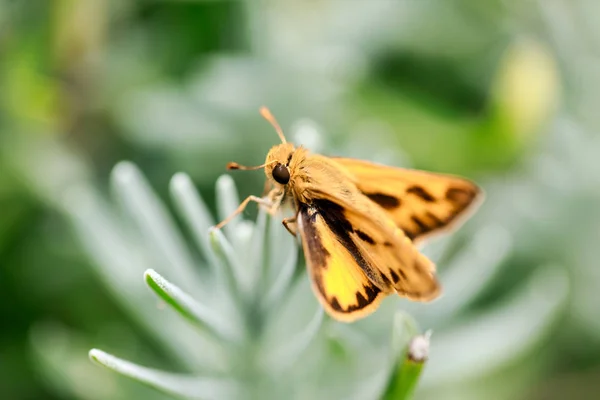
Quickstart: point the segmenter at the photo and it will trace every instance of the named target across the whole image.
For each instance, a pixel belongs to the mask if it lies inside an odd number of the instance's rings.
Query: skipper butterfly
[[[482,198],[482,191],[471,181],[455,176],[387,166],[355,159],[321,156],[287,142],[281,128],[268,109],[263,107],[260,111],[263,117],[273,125],[282,142],[270,149],[263,165],[252,168],[229,162],[227,168],[231,170],[249,170],[264,169],[267,179],[267,191],[264,197],[250,196],[243,201],[235,212],[215,227],[220,228],[245,209],[249,202],[257,202],[273,215],[283,204],[290,205],[295,211],[295,215],[282,221],[287,230],[295,236],[300,234],[308,270],[314,292],[325,310],[336,320],[350,322],[366,316],[374,311],[385,296],[395,293],[414,301],[430,301],[440,294],[440,286],[435,275],[435,265],[417,249],[416,244],[424,239],[457,226]]]

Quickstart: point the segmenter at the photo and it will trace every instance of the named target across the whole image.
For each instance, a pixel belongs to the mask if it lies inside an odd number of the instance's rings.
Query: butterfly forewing
[[[405,233],[411,240],[418,240],[452,227],[460,223],[465,212],[473,206],[481,196],[481,191],[475,184],[465,179],[453,176],[385,166],[365,161],[347,158],[333,158],[332,160],[339,164],[354,177],[354,183],[362,193],[385,210],[388,215]]]

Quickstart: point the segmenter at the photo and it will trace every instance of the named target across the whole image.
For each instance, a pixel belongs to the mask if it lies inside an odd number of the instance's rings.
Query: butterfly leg
[[[297,225],[296,220],[297,222],[297,218],[296,216],[288,218],[283,218],[282,223],[288,232],[294,236],[297,236]]]
[[[264,206],[268,207],[270,210],[273,206],[273,204],[270,200],[251,195],[246,198],[233,213],[232,213],[226,218],[214,227],[216,229],[220,229],[232,220],[236,216],[242,212],[243,212],[246,207],[248,203],[252,201]]]
[[[272,191],[273,185],[270,180],[266,180],[265,183],[263,191],[263,197],[270,195]]]

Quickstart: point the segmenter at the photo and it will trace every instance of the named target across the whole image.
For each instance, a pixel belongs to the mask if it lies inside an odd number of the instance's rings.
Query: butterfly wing
[[[299,231],[301,235],[305,257],[314,292],[324,308],[334,318],[341,321],[350,322],[367,315],[374,311],[383,297],[390,292],[390,288],[378,287],[367,275],[375,273],[348,236],[344,227],[324,218],[331,211],[324,207],[318,208],[300,203],[297,218]]]
[[[384,296],[395,292],[412,300],[427,301],[437,297],[440,291],[439,285],[435,277],[435,266],[430,260],[419,252],[411,241],[379,208],[360,193],[356,193],[355,205],[338,198],[339,203],[324,197],[313,199],[310,205],[299,204],[298,225],[302,239],[305,256],[314,291],[328,313],[338,320],[349,322],[365,316],[375,310]]]
[[[384,296],[395,292],[412,300],[427,301],[438,296],[440,289],[435,274],[435,265],[418,250],[402,229],[398,228],[387,212],[367,197],[354,185],[352,176],[339,165],[327,157],[312,155],[304,158],[290,181],[290,191],[298,208],[297,220],[309,273],[315,293],[328,313],[338,320],[351,321],[365,316],[375,310]]]
[[[333,158],[332,160],[342,166],[354,179],[354,183],[362,193],[385,210],[388,215],[405,234],[413,241],[420,240],[432,235],[457,226],[462,222],[468,210],[474,210],[475,206],[483,196],[481,190],[473,183],[468,180],[454,176],[400,168],[390,167],[356,159],[346,158]]]
[[[400,295],[416,301],[428,301],[437,297],[441,291],[435,275],[435,265],[415,247],[414,243],[407,237],[403,231],[395,226],[394,222],[371,202],[364,198],[364,201],[359,201],[354,207],[349,205],[344,208],[343,215],[354,228],[350,234],[351,239],[361,254],[365,256],[369,264],[376,268],[385,284],[390,286]]]

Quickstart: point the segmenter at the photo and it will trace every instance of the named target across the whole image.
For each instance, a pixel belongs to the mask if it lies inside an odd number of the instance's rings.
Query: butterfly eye
[[[290,179],[290,173],[286,166],[280,163],[278,163],[274,168],[272,174],[275,181],[279,183],[284,185],[288,183]]]

